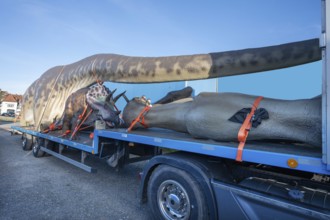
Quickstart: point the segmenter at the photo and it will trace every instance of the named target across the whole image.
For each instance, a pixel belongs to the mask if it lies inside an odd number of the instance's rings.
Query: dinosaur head
[[[115,106],[116,101],[122,96],[123,96],[125,92],[120,93],[120,94],[113,98],[113,95],[116,90],[115,90],[109,94],[106,99],[103,106],[98,109],[99,111],[99,115],[101,118],[101,119],[105,121],[109,127],[117,127],[121,125],[121,121],[119,116],[121,112],[122,111],[117,110]]]
[[[119,116],[121,112],[121,111],[117,110],[117,109],[115,105],[116,101],[126,92],[121,93],[115,97],[113,97],[114,93],[115,93],[116,89],[115,89],[107,95],[105,99],[100,98],[88,97],[87,101],[94,110],[98,111],[97,115],[101,120],[105,121],[108,126],[111,127],[118,127],[121,123],[120,117]]]

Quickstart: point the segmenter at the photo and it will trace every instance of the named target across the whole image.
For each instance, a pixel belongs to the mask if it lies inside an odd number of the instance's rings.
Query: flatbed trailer
[[[23,133],[22,145],[26,144],[26,135],[32,135],[34,140],[33,153],[37,157],[42,156],[47,153],[72,164],[89,172],[96,172],[95,169],[85,164],[85,158],[89,155],[108,160],[114,157],[118,159],[114,167],[118,170],[126,164],[150,159],[144,168],[140,190],[141,201],[149,201],[154,212],[159,209],[160,216],[166,216],[175,219],[181,216],[190,216],[192,212],[197,212],[201,215],[197,219],[204,219],[205,212],[210,219],[217,219],[223,217],[230,219],[263,219],[271,210],[277,218],[284,217],[291,219],[330,219],[330,190],[329,181],[330,172],[322,161],[322,149],[303,145],[281,144],[259,142],[247,143],[243,153],[243,163],[235,162],[237,150],[237,142],[219,142],[211,140],[196,139],[187,134],[161,129],[139,129],[128,132],[124,129],[116,129],[94,130],[94,136],[91,140],[87,134],[80,133],[75,141],[60,136],[61,132],[41,133],[27,127],[12,126],[13,130]],[[164,173],[172,178],[164,181],[173,192],[169,194],[160,190],[159,179],[165,178]],[[78,150],[81,154],[80,160],[66,156],[65,152],[67,148]],[[207,210],[186,210],[179,204],[191,205],[192,203]],[[173,153],[162,154],[162,151],[169,151]],[[295,167],[289,165],[295,160]],[[186,178],[191,180],[186,182]],[[167,205],[166,201],[171,201]]]
[[[238,143],[234,142],[221,142],[210,140],[193,138],[189,134],[181,133],[163,129],[142,129],[134,130],[129,132],[125,129],[114,129],[94,130],[94,136],[92,140],[85,135],[79,135],[79,140],[71,140],[67,138],[59,137],[61,133],[57,132],[49,134],[35,131],[35,130],[18,126],[12,126],[13,130],[22,132],[24,134],[28,134],[38,138],[48,140],[62,145],[68,147],[74,148],[83,152],[98,155],[102,150],[104,145],[117,141],[121,141],[133,144],[141,144],[160,148],[164,148],[172,150],[183,151],[209,156],[218,157],[235,160],[237,152]],[[255,141],[246,143],[243,155],[243,161],[273,166],[326,175],[330,175],[330,171],[322,161],[322,149],[305,145],[268,143]],[[41,146],[43,151],[52,154],[45,146]],[[294,168],[291,164],[294,160],[296,164]]]
[[[47,153],[66,161],[89,172],[97,171],[85,163],[85,157],[91,155],[107,160],[108,164],[118,170],[125,164],[143,160],[149,160],[143,170],[139,194],[142,202],[148,203],[156,219],[326,219],[330,219],[330,90],[330,37],[325,30],[330,30],[330,0],[322,0],[322,34],[320,38],[320,46],[322,50],[323,69],[322,90],[322,149],[299,144],[280,144],[260,142],[247,142],[244,148],[242,162],[235,161],[238,143],[220,142],[193,138],[186,134],[160,129],[140,129],[128,132],[124,129],[94,130],[94,137],[90,138],[81,132],[75,141],[62,137],[60,133],[53,132],[46,134],[37,131],[28,127],[13,126],[12,130],[22,132],[22,147],[27,150],[33,142],[33,155],[39,157]],[[66,155],[66,149],[77,149],[81,154],[80,158],[71,158]]]

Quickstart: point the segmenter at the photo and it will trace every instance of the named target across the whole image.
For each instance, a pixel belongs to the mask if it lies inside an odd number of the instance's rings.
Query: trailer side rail
[[[100,137],[137,143],[183,151],[231,159],[235,160],[237,151],[237,148],[223,145],[221,143],[217,144],[211,144],[194,141],[188,141],[158,136],[150,136],[146,131],[146,135],[136,134],[133,132],[129,133],[122,129],[124,131],[100,130],[95,130],[94,135],[94,144],[97,144]],[[322,157],[314,157],[297,155],[285,153],[278,153],[259,150],[254,150],[246,148],[243,153],[243,161],[257,163],[291,169],[288,163],[293,160],[297,162],[296,170],[311,172],[321,174],[330,175],[330,171],[326,170],[326,166],[322,161]]]
[[[61,144],[80,150],[94,154],[98,154],[98,145],[93,145],[95,144],[90,145],[82,143],[59,137],[58,137],[43,133],[17,126],[12,126],[12,129],[15,130],[19,131],[23,133],[30,134],[30,135],[42,138]]]

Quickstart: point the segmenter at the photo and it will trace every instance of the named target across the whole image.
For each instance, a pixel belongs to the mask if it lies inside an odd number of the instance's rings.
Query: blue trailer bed
[[[123,129],[112,129],[110,130],[96,130],[94,134],[94,145],[98,142],[99,137],[109,138],[119,140],[161,147],[171,149],[184,151],[206,155],[231,159],[235,159],[236,157],[238,143],[230,142],[217,142],[212,140],[196,139],[187,134],[161,129],[141,129],[129,132]],[[244,148],[243,155],[243,161],[275,166],[285,168],[289,168],[288,161],[293,159],[297,161],[297,165],[296,170],[311,172],[329,175],[330,171],[326,170],[326,165],[322,163],[322,149],[304,145],[284,144],[279,144],[260,142],[247,142]]]
[[[69,138],[59,137],[61,132],[52,132],[48,134],[41,133],[30,129],[26,127],[13,126],[12,128],[15,130],[52,141],[69,147],[81,150],[85,152],[97,155],[99,152],[100,140],[119,140],[127,142],[143,144],[158,147],[195,153],[199,154],[231,159],[235,159],[236,157],[238,143],[234,142],[219,142],[211,140],[199,139],[192,138],[189,134],[186,134],[163,129],[140,129],[129,132],[123,129],[94,130],[94,138],[90,139],[88,135],[80,134],[76,140],[70,140]],[[274,166],[279,167],[321,174],[330,175],[330,171],[326,169],[326,165],[322,163],[322,149],[298,144],[279,144],[263,142],[247,142],[244,148],[243,155],[243,161]],[[297,164],[295,168],[289,167],[289,161],[296,161]]]

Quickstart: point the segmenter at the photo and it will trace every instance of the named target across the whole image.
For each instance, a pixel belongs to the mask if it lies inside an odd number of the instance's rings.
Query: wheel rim
[[[22,143],[22,147],[25,148],[27,143],[27,138],[23,138]]]
[[[39,148],[39,146],[37,142],[33,145],[33,152],[36,154],[38,152]]]
[[[161,214],[167,219],[188,219],[190,215],[190,201],[187,193],[183,186],[176,181],[172,180],[166,180],[159,187],[157,195],[158,205],[161,211]]]

